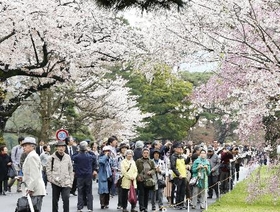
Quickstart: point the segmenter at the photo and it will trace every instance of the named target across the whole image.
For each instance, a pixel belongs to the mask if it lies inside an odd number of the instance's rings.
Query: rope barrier
[[[202,189],[203,190],[196,195],[186,199],[186,200],[175,204],[169,205],[165,207],[163,207],[161,211],[167,212],[168,207],[169,208],[173,208],[182,204],[187,204],[187,211],[189,212],[190,210],[190,203],[192,198],[196,196],[197,197],[204,192],[205,192],[205,208],[206,212],[208,208],[207,199],[208,189],[210,188],[214,188],[217,184],[218,186],[219,198],[219,200],[221,196],[220,194],[220,190],[219,186],[220,186],[222,182],[228,181],[232,179],[232,176],[236,174],[242,172],[240,171],[235,172],[234,174],[229,174],[231,175],[223,180],[218,180],[216,183],[209,187]],[[249,165],[249,168],[247,174],[244,179],[249,175],[251,174],[254,169],[249,169],[252,168],[254,164],[255,165],[257,161],[251,161]],[[156,212],[161,212],[158,210],[153,210]],[[232,187],[231,191],[233,189]],[[208,181],[208,178],[207,179]]]

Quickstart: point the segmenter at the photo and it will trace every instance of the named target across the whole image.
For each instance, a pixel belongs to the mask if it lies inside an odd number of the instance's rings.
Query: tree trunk
[[[0,117],[0,146],[3,145],[7,144],[6,143],[4,140],[4,137],[3,137],[6,124],[8,119],[5,117]]]
[[[41,102],[40,103],[40,107],[39,112],[41,116],[41,130],[38,139],[47,142],[54,136],[54,131],[52,130],[51,123],[51,119],[53,115],[59,106],[61,98],[55,98],[54,92],[50,89],[39,92],[41,93],[40,94],[40,98]]]

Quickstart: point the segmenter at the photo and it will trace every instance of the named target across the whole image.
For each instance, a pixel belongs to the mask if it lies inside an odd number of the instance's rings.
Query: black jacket
[[[180,175],[180,174],[176,166],[176,163],[177,159],[181,159],[184,157],[180,154],[173,153],[171,156],[170,161],[171,169],[178,178]],[[190,162],[190,158],[188,157],[186,158],[185,159],[185,164],[189,164]]]

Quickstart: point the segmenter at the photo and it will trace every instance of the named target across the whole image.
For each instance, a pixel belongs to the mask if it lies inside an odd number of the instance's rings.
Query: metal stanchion
[[[229,180],[229,192],[230,192],[232,188],[231,187],[231,182],[232,176],[231,178],[232,172],[231,160],[230,159],[229,166],[230,171]]]
[[[205,186],[204,190],[205,188],[205,208],[207,212],[208,209],[208,200],[207,202],[208,197],[207,199],[208,193],[208,176],[206,173],[205,178],[205,185],[207,185],[207,187]]]
[[[218,183],[218,194],[220,200],[221,195],[220,190],[221,182],[220,181],[216,182]]]

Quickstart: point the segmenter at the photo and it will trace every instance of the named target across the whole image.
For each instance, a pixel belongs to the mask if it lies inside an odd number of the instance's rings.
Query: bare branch
[[[0,43],[1,43],[8,39],[14,35],[15,35],[15,31],[14,29],[11,33],[1,38],[0,39]]]

